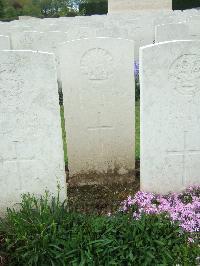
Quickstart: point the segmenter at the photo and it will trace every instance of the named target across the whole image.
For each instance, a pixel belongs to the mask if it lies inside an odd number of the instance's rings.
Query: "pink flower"
[[[137,210],[133,212],[133,219],[139,219],[142,213],[151,214],[155,214],[168,213],[170,218],[171,218],[172,222],[179,222],[181,228],[185,231],[192,233],[200,232],[200,186],[193,186],[195,187],[190,187],[181,193],[177,194],[178,193],[172,193],[168,195],[162,196],[164,195],[157,195],[153,193],[138,191],[133,198],[130,196],[122,203],[120,211],[127,212],[131,211],[131,207],[135,206]]]

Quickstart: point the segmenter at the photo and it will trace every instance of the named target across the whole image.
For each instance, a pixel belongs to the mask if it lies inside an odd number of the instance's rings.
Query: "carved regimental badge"
[[[174,88],[180,93],[184,95],[193,95],[198,92],[199,92],[200,88],[200,55],[192,54],[184,54],[176,59],[171,65],[169,69],[169,78],[174,85]]]
[[[108,51],[101,48],[94,48],[89,50],[82,56],[80,63],[81,71],[81,72],[88,77],[89,80],[106,80],[110,78],[112,76],[113,72],[113,58],[111,54]]]

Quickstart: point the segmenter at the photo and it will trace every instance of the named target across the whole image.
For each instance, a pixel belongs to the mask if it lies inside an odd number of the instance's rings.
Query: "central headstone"
[[[69,170],[71,182],[85,183],[102,182],[115,182],[122,179],[124,181],[133,179],[134,161],[134,103],[135,99],[134,92],[134,43],[127,40],[107,38],[95,38],[93,39],[86,39],[67,42],[60,49],[61,72],[62,76],[67,138],[68,150]]]
[[[137,10],[163,10],[161,9],[168,10],[172,10],[172,0],[108,0],[108,13],[125,12],[131,12]]]

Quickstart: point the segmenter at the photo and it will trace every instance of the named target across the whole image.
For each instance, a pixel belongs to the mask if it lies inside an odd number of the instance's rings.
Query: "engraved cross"
[[[13,141],[14,145],[14,150],[15,154],[14,154],[13,158],[9,159],[3,159],[5,158],[1,159],[0,157],[0,161],[2,164],[7,163],[15,163],[17,167],[17,177],[19,180],[19,184],[21,190],[22,187],[22,176],[21,163],[24,162],[28,162],[33,161],[35,160],[34,156],[30,156],[28,159],[27,157],[23,158],[20,157],[20,153],[18,149],[18,147],[19,141]]]
[[[200,148],[199,150],[195,150],[189,149],[187,147],[187,143],[186,141],[187,137],[187,133],[189,132],[185,131],[184,132],[184,145],[183,150],[177,150],[167,151],[168,154],[174,156],[182,156],[182,185],[184,185],[186,184],[187,174],[187,169],[186,165],[187,159],[187,155],[200,155]]]

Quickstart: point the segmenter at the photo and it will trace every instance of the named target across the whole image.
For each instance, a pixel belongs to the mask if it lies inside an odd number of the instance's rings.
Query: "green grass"
[[[64,159],[66,165],[68,161],[67,154],[67,147],[66,136],[65,125],[64,110],[64,106],[60,106],[61,123],[62,131],[63,145],[64,155]]]
[[[56,198],[51,198],[47,192],[43,197],[39,198],[32,195],[23,195],[19,210],[8,210],[5,218],[0,220],[0,260],[8,263],[0,265],[25,266],[95,266],[148,265],[183,265],[185,266],[196,265],[196,259],[199,254],[199,248],[196,242],[188,244],[188,240],[189,234],[181,231],[178,223],[172,223],[166,214],[156,215],[143,214],[139,220],[133,219],[133,213],[138,207],[134,204],[128,212],[118,213],[110,217],[106,216],[86,215],[66,211],[66,204],[61,202]]]
[[[140,158],[140,103],[138,100],[135,105],[135,112],[136,118],[135,116],[136,122],[135,121],[136,132],[136,143],[135,152],[135,156],[137,160]],[[61,119],[62,133],[63,140],[64,158],[66,165],[68,160],[67,157],[67,147],[66,138],[65,125],[64,112],[64,108],[62,105],[60,108]]]
[[[136,134],[135,139],[136,143],[135,150],[135,154],[136,160],[140,159],[140,103],[138,100],[135,105],[135,120],[136,118],[135,125]]]

